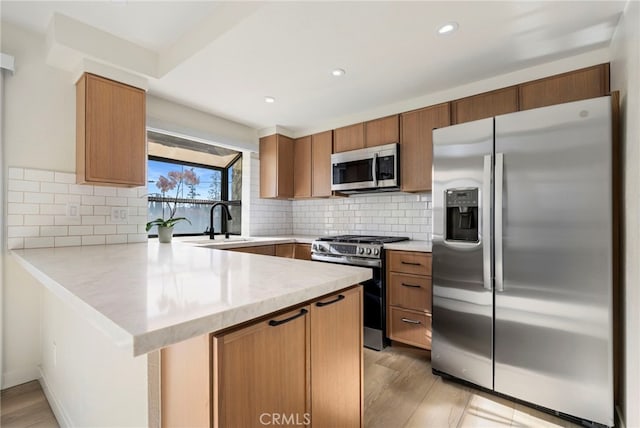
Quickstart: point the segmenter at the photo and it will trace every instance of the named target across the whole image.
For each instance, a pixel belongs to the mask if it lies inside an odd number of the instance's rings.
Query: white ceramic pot
[[[160,243],[171,243],[173,234],[173,227],[158,226],[158,238]]]

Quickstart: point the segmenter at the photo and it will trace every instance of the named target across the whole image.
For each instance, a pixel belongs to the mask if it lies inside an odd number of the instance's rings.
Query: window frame
[[[227,167],[217,167],[209,165],[179,160],[152,155],[147,155],[147,161],[156,161],[170,163],[189,167],[202,168],[221,172],[221,196],[220,200],[206,200],[212,202],[199,202],[203,199],[194,201],[190,200],[188,202],[200,205],[212,205],[217,202],[224,202],[230,206],[242,206],[242,199],[233,200],[229,200],[229,168],[237,162],[242,160],[242,153],[238,153],[229,163]],[[174,234],[174,236],[204,236],[204,231],[201,233],[188,233]],[[226,216],[221,215],[221,230],[227,230],[227,220]],[[148,238],[154,238],[159,237],[157,233],[148,233]],[[235,233],[228,233],[231,235],[238,236],[241,234]],[[148,195],[148,197],[155,198],[160,198]]]

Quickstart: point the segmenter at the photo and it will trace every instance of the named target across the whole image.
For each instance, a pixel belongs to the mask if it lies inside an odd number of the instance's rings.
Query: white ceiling
[[[39,2],[2,0],[0,7],[1,18],[45,34],[54,11],[133,43],[157,56],[159,73],[148,77],[150,93],[257,128],[265,128],[280,125],[293,131],[311,128],[338,118],[483,79],[608,46],[626,1],[507,1],[317,2],[199,2],[143,1]],[[449,21],[457,21],[460,30],[448,36],[437,36],[437,27]],[[348,74],[339,78],[331,76],[331,69],[344,68]],[[263,102],[266,95],[276,97],[274,105]]]

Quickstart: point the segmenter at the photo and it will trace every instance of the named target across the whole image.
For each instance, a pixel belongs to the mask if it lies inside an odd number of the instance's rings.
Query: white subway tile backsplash
[[[69,192],[69,185],[64,183],[43,182],[39,185],[41,186],[40,191],[44,193],[54,193],[63,194]]]
[[[54,181],[54,173],[51,171],[39,170],[29,169],[25,169],[23,175],[23,180],[35,181],[39,181],[50,182]]]
[[[56,172],[54,172],[54,182],[59,183],[73,184],[76,183],[76,175],[72,173]]]
[[[33,192],[40,192],[40,182],[29,181],[14,179],[9,179],[8,184],[8,191]]]
[[[7,244],[9,249],[88,245],[99,245],[109,243],[144,242],[148,238],[145,231],[147,203],[145,187],[128,189],[76,184],[76,175],[72,173],[8,167],[7,216]],[[128,224],[116,226],[107,223],[111,214],[111,206],[127,207],[130,213]],[[67,216],[67,204],[77,204],[79,208],[79,216]],[[124,232],[118,234],[118,227],[125,227]],[[118,203],[110,205],[109,201]]]

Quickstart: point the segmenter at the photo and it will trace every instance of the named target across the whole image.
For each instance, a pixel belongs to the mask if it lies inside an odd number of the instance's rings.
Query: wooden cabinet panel
[[[333,145],[333,131],[327,131],[325,132],[312,135],[312,154],[311,158],[312,182],[312,188],[311,197],[327,197],[331,196],[331,157]]]
[[[204,335],[161,349],[161,419],[163,427],[209,427],[211,411],[210,390],[210,344],[209,335]]]
[[[399,115],[393,115],[387,117],[365,122],[365,147],[370,147],[394,143],[398,143],[400,139],[399,126]]]
[[[276,252],[275,245],[263,245],[259,246],[253,246],[233,248],[229,249],[231,251],[247,253],[256,254],[275,256]]]
[[[312,196],[311,186],[312,180],[312,169],[314,166],[312,163],[312,136],[307,136],[295,140],[294,149],[294,172],[293,176],[294,184],[294,198],[307,198]]]
[[[460,99],[452,102],[452,123],[457,124],[481,119],[518,111],[518,86],[513,86]]]
[[[430,107],[401,114],[401,136],[400,140],[401,190],[407,192],[417,192],[430,191],[432,187],[432,154],[433,148],[432,129],[451,125],[449,102]]]
[[[412,275],[393,272],[389,272],[389,278],[390,280],[388,285],[389,293],[389,304],[395,306],[408,309],[418,310],[431,312],[431,293],[432,281],[431,277],[419,275]]]
[[[607,95],[609,91],[609,63],[557,75],[519,85],[520,110],[524,110]]]
[[[293,197],[293,172],[294,150],[294,142],[291,138],[278,134],[260,138],[260,198],[275,198],[284,199]]]
[[[213,343],[214,360],[213,364],[214,394],[214,427],[264,427],[264,421],[259,418],[265,413],[292,415],[302,421],[310,409],[310,373],[309,344],[310,326],[309,307],[304,307],[221,336],[214,336]]]
[[[284,244],[279,244],[275,245],[275,255],[279,257],[292,258],[294,257],[294,245],[296,244],[291,243],[288,243]]]
[[[414,252],[408,251],[388,251],[388,255],[389,271],[421,275],[431,275],[431,254],[429,253]]]
[[[314,427],[346,427],[356,428],[361,427],[362,413],[362,393],[361,386],[363,345],[361,332],[363,323],[362,314],[362,287],[357,287],[326,298],[311,305],[311,375],[312,383],[311,420]]]
[[[364,148],[365,145],[364,140],[365,135],[364,122],[340,128],[334,130],[334,153]]]
[[[294,256],[296,259],[307,260],[311,260],[311,245],[309,244],[295,244],[295,247]]]
[[[124,186],[129,187],[146,185],[146,131],[145,94],[144,90],[136,88],[91,74],[85,72],[76,84],[76,168],[77,182],[100,185]]]
[[[390,322],[390,339],[427,349],[431,349],[431,315],[421,312],[402,309],[392,306],[390,309],[389,324]]]

